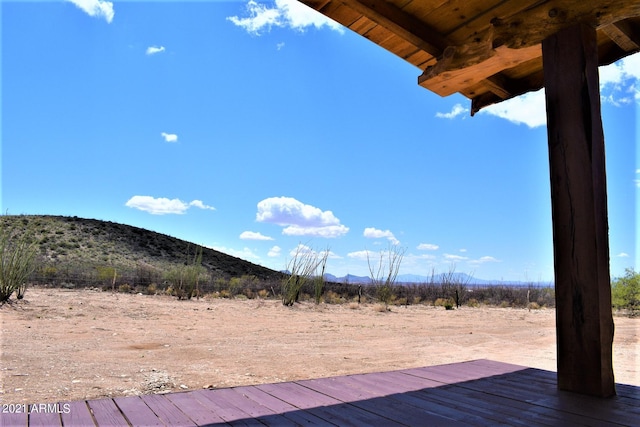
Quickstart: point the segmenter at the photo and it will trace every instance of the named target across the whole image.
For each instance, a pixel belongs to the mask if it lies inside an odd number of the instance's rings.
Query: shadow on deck
[[[224,425],[255,426],[335,425],[340,426],[426,426],[457,425],[492,426],[498,425],[523,426],[541,425],[558,426],[640,426],[640,387],[617,384],[617,396],[605,400],[556,390],[556,373],[486,360],[467,362],[404,370],[221,389],[60,403],[44,410],[27,414],[0,414],[0,426],[44,425],[49,426],[220,426]]]

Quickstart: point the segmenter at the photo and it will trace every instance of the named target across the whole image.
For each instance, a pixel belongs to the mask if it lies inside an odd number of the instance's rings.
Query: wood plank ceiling
[[[299,0],[302,2],[418,67],[423,73],[417,78],[420,85],[442,96],[447,96],[457,92],[472,100],[472,114],[487,106],[539,88],[543,87],[542,40],[569,26],[582,22],[597,27],[600,65],[608,64],[640,50],[640,1],[635,0],[388,0]]]

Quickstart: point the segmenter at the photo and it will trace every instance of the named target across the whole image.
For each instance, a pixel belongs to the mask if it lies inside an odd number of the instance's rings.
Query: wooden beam
[[[544,82],[546,89],[547,120],[552,206],[556,299],[558,387],[563,390],[604,397],[615,395],[612,361],[613,323],[611,302],[604,136],[601,120],[596,29],[591,26],[580,24],[562,30],[543,41]]]
[[[622,49],[626,52],[632,52],[640,49],[640,41],[636,39],[635,41],[630,26],[623,21],[608,25],[603,27],[602,29],[607,35],[610,38]]]
[[[564,29],[579,23],[584,23],[597,28],[607,26],[628,18],[640,16],[640,3],[636,0],[602,0],[596,1],[574,0],[552,0],[538,2],[537,6],[528,9],[506,19],[494,19],[492,23],[495,33],[495,45],[504,44],[511,48],[520,48],[534,45]]]
[[[424,22],[412,15],[404,12],[400,9],[385,1],[379,0],[340,0],[347,6],[380,25],[391,31],[400,37],[416,46],[434,56],[439,56],[449,44],[446,39],[432,29]]]
[[[449,47],[435,65],[427,68],[418,78],[418,84],[442,96],[447,96],[460,91],[462,88],[469,87],[487,78],[505,70],[541,56],[541,45],[532,46],[522,49],[510,49],[504,46],[494,49],[488,39],[467,45],[455,47]],[[501,88],[505,92],[510,92],[507,88]]]
[[[489,71],[488,76],[531,59],[525,52],[537,46],[547,37],[563,29],[581,22],[594,26],[610,27],[610,31],[616,29],[620,43],[626,43],[622,40],[623,34],[627,36],[626,45],[630,51],[638,50],[631,47],[632,40],[628,33],[610,26],[628,17],[640,16],[640,2],[632,0],[602,0],[595,2],[580,0],[553,0],[535,3],[536,5],[517,12],[507,18],[494,18],[485,30],[471,33],[466,40],[456,45],[448,46],[438,58],[436,64],[426,69],[419,78],[420,85],[443,96],[457,92],[462,83],[467,83],[458,78],[459,71],[465,76],[464,69],[471,67],[480,72]],[[447,90],[442,89],[441,81],[447,81]]]

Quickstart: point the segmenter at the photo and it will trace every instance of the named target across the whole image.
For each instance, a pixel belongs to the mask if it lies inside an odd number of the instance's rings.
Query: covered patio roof
[[[604,134],[601,116],[598,65],[608,64],[640,50],[640,2],[636,0],[356,0],[299,0],[418,67],[423,73],[417,78],[420,85],[442,96],[460,93],[472,101],[472,114],[487,106],[545,86],[553,226],[558,374],[558,387],[563,390],[605,397],[616,394],[613,373],[612,347],[614,331],[611,304],[607,199]]]
[[[443,96],[459,93],[472,100],[472,114],[487,106],[543,87],[542,40],[577,22],[589,24],[597,29],[597,36],[599,65],[606,65],[640,50],[640,3],[632,0],[606,0],[596,1],[574,0],[557,1],[547,0],[468,0],[462,1],[440,0],[300,0],[304,3],[419,68],[423,72],[417,79],[421,86]]]

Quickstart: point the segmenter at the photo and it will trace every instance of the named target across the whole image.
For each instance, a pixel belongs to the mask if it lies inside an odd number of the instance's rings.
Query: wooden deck
[[[29,414],[1,414],[0,426],[223,426],[293,426],[297,425],[346,426],[429,426],[456,425],[491,426],[501,425],[518,426],[640,426],[640,387],[618,384],[616,398],[600,399],[558,391],[556,387],[556,373],[486,360],[395,371],[211,390],[201,390],[159,395],[151,395],[59,403],[60,413],[51,413],[51,409]]]

